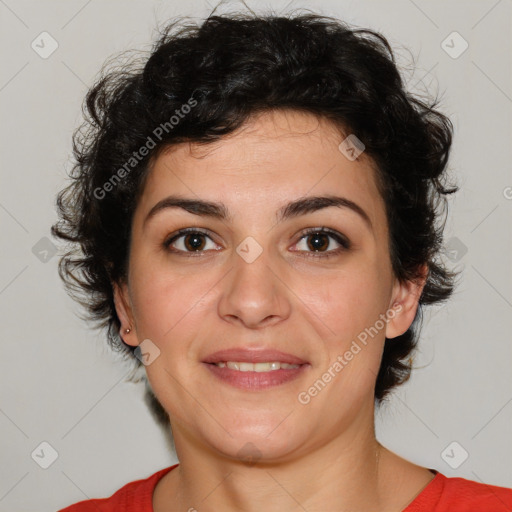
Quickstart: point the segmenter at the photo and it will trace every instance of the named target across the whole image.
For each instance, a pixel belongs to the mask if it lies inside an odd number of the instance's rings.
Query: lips
[[[300,365],[307,364],[308,362],[292,354],[286,353],[272,349],[259,350],[254,349],[250,350],[245,348],[235,348],[231,349],[226,349],[212,353],[203,360],[204,363],[211,363],[213,364],[221,362],[232,361],[253,363],[266,362],[279,362],[291,364],[296,364]]]

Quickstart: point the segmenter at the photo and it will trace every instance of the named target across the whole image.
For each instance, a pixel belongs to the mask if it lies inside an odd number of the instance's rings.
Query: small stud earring
[[[130,330],[132,329],[129,328],[125,329],[125,333],[128,334],[128,333],[132,331]]]

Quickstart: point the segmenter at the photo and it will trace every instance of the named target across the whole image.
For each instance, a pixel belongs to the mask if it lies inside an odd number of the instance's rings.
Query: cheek
[[[133,287],[134,303],[138,329],[141,337],[149,338],[159,345],[165,346],[169,340],[176,339],[178,334],[191,333],[190,326],[201,310],[203,299],[213,284],[202,274],[180,275],[176,273],[166,272],[154,266],[152,269],[139,273],[139,277]]]
[[[329,338],[341,340],[356,336],[362,330],[372,325],[386,309],[389,291],[389,285],[386,273],[379,270],[378,265],[362,262],[341,269],[337,272],[332,272],[328,275],[315,279],[314,285],[302,285],[299,292],[304,301],[323,321],[329,329],[330,334]]]
[[[214,283],[200,275],[182,276],[163,271],[155,266],[151,270],[142,272],[137,284],[133,286],[136,311],[139,340],[149,339],[158,347],[159,355],[145,369],[153,390],[165,409],[175,417],[180,417],[179,408],[190,402],[189,388],[193,385],[192,367],[198,364],[197,360],[193,360],[195,352],[190,348],[195,348],[196,340],[207,339],[211,332],[206,330],[205,322],[200,320],[205,314],[207,293]],[[188,416],[201,413],[194,409]]]
[[[378,318],[385,310],[383,294],[379,287],[376,274],[370,272],[362,273],[349,272],[327,282],[323,293],[309,299],[314,304],[322,305],[322,309],[314,310],[328,328],[330,333],[321,340],[324,356],[319,358],[319,365],[309,384],[314,386],[317,379],[325,384],[326,391],[315,402],[319,408],[327,402],[338,409],[341,417],[351,417],[352,411],[357,411],[364,400],[372,395],[376,377],[379,370],[385,338],[385,323]]]
[[[376,262],[372,263],[362,261],[333,274],[327,279],[316,282],[320,286],[311,287],[307,301],[316,314],[328,328],[328,335],[322,338],[322,343],[326,357],[322,361],[315,376],[328,383],[329,390],[319,402],[329,399],[339,407],[344,408],[356,407],[363,397],[372,393],[373,387],[380,365],[385,338],[385,324],[379,316],[386,311],[389,289],[389,283],[385,269],[380,269]]]

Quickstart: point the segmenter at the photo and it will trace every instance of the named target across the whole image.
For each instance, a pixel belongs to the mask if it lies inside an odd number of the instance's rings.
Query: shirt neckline
[[[426,485],[406,507],[402,512],[412,512],[419,509],[417,507],[424,504],[429,506],[434,505],[437,501],[441,493],[444,482],[445,476],[441,473],[434,469],[428,468],[430,472],[434,474],[434,478],[429,482]],[[149,511],[154,512],[153,505],[153,493],[159,481],[168,473],[179,465],[179,462],[169,467],[164,468],[156,473],[148,479],[152,482],[148,487],[148,492],[146,498],[145,508]]]
[[[446,478],[445,475],[434,469],[429,468],[429,471],[435,475],[434,477],[402,511],[403,512],[415,512],[421,510],[431,510],[438,502],[444,486],[444,482]]]

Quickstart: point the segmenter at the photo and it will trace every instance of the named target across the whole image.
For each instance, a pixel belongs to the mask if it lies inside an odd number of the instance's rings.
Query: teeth
[[[288,369],[297,368],[300,366],[297,364],[292,364],[276,362],[262,362],[258,363],[240,362],[235,362],[230,361],[224,362],[215,363],[217,366],[222,368],[227,366],[228,368],[244,372],[250,371],[261,372],[265,372],[282,369]]]

